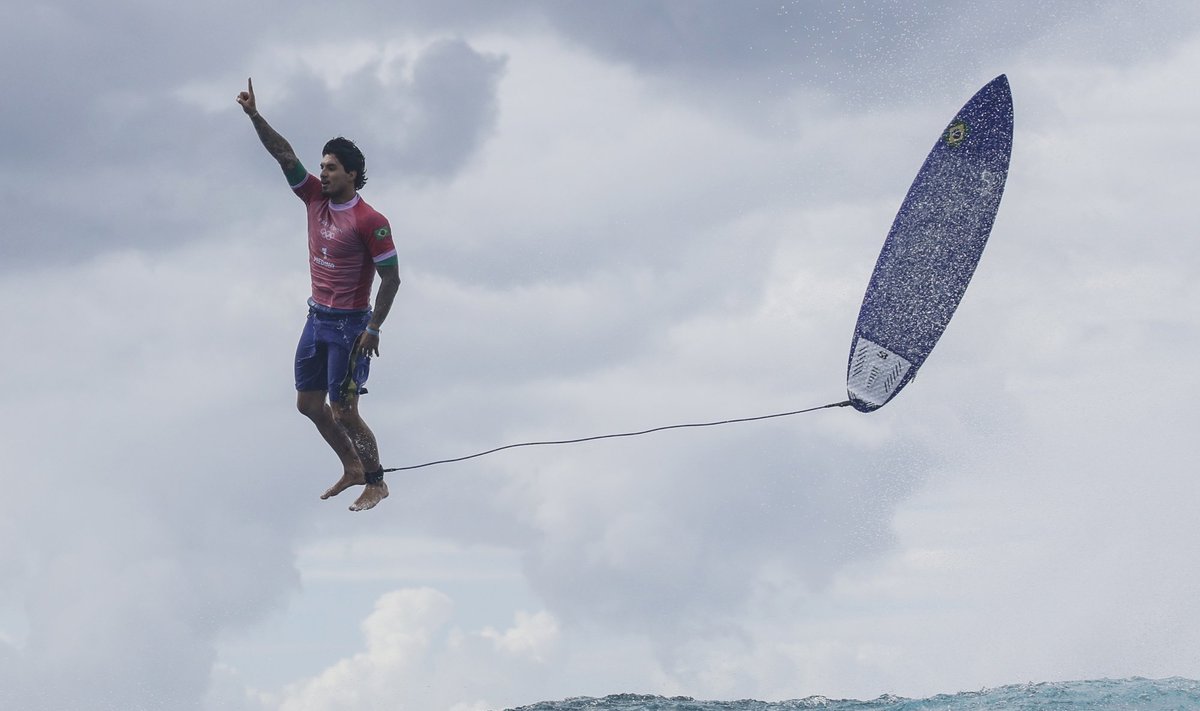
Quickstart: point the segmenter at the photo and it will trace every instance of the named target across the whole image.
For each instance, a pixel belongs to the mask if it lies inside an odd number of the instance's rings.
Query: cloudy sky
[[[1195,350],[1200,349],[1195,204],[1200,191],[1200,12],[1194,2],[745,2],[741,1],[243,3],[221,0],[187,5],[63,0],[0,9],[4,196],[10,223],[1,241],[0,300],[6,341],[0,387],[0,708],[279,711],[394,709],[481,711],[564,697],[629,692],[732,698],[919,696],[1027,681],[1200,674],[1200,539]],[[362,407],[393,467],[511,444],[783,411],[842,401],[848,342],[865,284],[897,206],[940,129],[979,87],[1004,72],[1012,84],[1017,124],[1009,183],[988,249],[956,317],[916,382],[877,414],[838,409],[765,422],[563,447],[518,450],[389,477],[392,497],[371,513],[349,513],[350,498],[317,499],[339,473],[335,459],[295,407],[290,364],[308,290],[304,213],[233,98],[253,75],[261,111],[313,167],[324,139],[344,133],[364,147],[371,181],[362,196],[392,220],[404,282]]]

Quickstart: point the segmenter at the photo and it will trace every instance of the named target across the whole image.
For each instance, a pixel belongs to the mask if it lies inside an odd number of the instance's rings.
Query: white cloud
[[[294,711],[309,709],[468,709],[494,708],[495,704],[473,694],[503,694],[508,702],[519,687],[513,681],[528,680],[529,673],[547,669],[560,634],[558,623],[548,612],[516,613],[512,626],[500,632],[489,625],[478,631],[465,631],[456,624],[455,603],[446,595],[429,587],[389,591],[377,600],[373,612],[362,622],[363,650],[333,664],[314,677],[288,686],[278,694],[257,694],[264,708]]]
[[[361,624],[366,644],[364,651],[339,662],[312,679],[285,690],[278,706],[283,711],[354,709],[421,708],[416,702],[427,694],[424,670],[425,661],[435,643],[434,635],[450,618],[453,604],[449,598],[430,588],[394,591],[379,599],[372,614]]]
[[[546,661],[560,635],[560,628],[554,616],[544,611],[532,614],[522,611],[517,611],[514,626],[501,632],[491,627],[484,628],[480,634],[484,638],[492,640],[497,649],[512,655],[527,656],[538,662]]]

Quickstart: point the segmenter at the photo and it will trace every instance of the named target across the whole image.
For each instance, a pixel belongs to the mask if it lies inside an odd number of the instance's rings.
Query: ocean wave
[[[873,700],[833,699],[821,696],[773,702],[751,700],[721,701],[705,701],[687,697],[667,697],[625,693],[598,698],[578,697],[518,707],[506,711],[799,711],[809,709],[840,711],[1040,711],[1047,709],[1058,711],[1193,711],[1200,708],[1200,681],[1177,677],[1157,680],[1135,677],[1129,679],[1029,683],[915,699],[886,695]]]

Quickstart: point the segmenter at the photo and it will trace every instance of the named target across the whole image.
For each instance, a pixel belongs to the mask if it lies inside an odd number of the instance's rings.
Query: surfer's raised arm
[[[248,79],[247,90],[240,92],[236,99],[250,118],[263,145],[268,151],[279,163],[285,175],[293,185],[303,178],[304,169],[289,142],[270,126],[257,110],[252,80]]]

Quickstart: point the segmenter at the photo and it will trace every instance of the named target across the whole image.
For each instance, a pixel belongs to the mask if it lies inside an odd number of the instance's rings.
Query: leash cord
[[[572,439],[524,442],[511,444],[464,456],[427,462],[425,463],[384,469],[383,473],[414,470],[439,465],[460,462],[515,448],[537,446],[573,444],[599,440],[638,436],[674,429],[707,427],[779,418],[812,412],[824,409],[849,406],[852,402],[848,400],[817,407],[765,415],[708,422],[677,424],[658,427],[639,431],[600,435]]]

